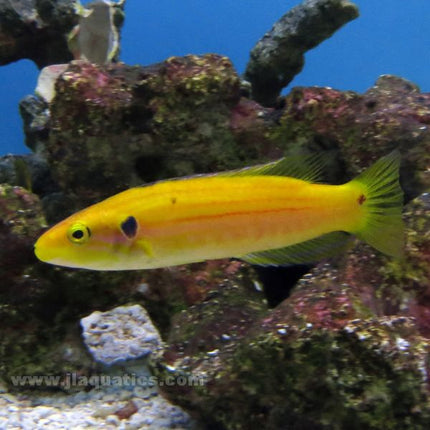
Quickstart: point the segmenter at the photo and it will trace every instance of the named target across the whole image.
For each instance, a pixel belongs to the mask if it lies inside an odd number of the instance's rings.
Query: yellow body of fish
[[[309,262],[332,254],[344,244],[348,235],[339,232],[353,233],[385,253],[396,256],[401,254],[403,239],[401,216],[402,194],[398,181],[399,154],[393,153],[382,159],[354,180],[342,185],[327,185],[312,182],[319,170],[311,158],[304,159],[297,168],[298,159],[283,159],[278,162],[233,172],[164,181],[127,190],[79,212],[59,223],[41,236],[35,246],[36,255],[43,261],[64,266],[103,270],[125,270],[163,267],[217,258],[234,257],[258,264],[279,264]]]

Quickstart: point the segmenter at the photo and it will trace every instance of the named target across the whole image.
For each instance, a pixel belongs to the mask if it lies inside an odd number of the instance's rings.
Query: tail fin
[[[383,157],[353,180],[352,182],[360,183],[364,190],[362,207],[365,212],[365,218],[364,223],[359,231],[354,232],[355,235],[380,251],[391,256],[399,257],[403,254],[404,244],[404,231],[401,215],[403,203],[403,192],[399,183],[400,152],[394,151],[388,155]]]

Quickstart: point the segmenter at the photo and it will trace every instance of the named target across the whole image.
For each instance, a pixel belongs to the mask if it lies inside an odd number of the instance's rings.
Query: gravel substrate
[[[167,402],[164,398],[157,394],[156,388],[148,388],[136,387],[132,390],[111,388],[100,390],[95,389],[89,392],[81,392],[69,395],[60,394],[45,396],[20,396],[6,392],[0,393],[0,428],[9,430],[18,429],[86,429],[90,428],[95,429],[190,429],[195,428],[189,416],[179,408]]]

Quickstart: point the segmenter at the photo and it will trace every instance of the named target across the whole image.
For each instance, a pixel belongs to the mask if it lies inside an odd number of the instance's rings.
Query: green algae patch
[[[267,429],[284,428],[286,422],[290,428],[328,428],[332,429],[355,428],[379,429],[424,428],[430,423],[430,413],[426,388],[426,375],[422,373],[428,353],[428,346],[424,339],[416,335],[412,321],[394,319],[355,321],[340,331],[283,325],[282,329],[277,328],[280,322],[264,326],[262,334],[246,336],[235,351],[219,353],[217,359],[212,357],[211,377],[205,386],[196,386],[191,397],[187,391],[183,398],[172,397],[180,404],[198,412],[202,421],[228,429],[261,427]],[[407,341],[399,342],[398,331],[400,325]],[[197,370],[208,375],[203,370],[206,366],[200,362]]]

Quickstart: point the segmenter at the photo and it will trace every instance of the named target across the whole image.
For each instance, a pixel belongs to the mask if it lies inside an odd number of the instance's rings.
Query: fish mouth
[[[70,265],[64,263],[64,261],[54,252],[48,248],[46,248],[43,246],[39,246],[37,241],[34,246],[34,253],[38,260],[42,262],[65,267],[69,267]]]
[[[55,260],[58,255],[54,250],[55,249],[50,242],[50,238],[46,231],[38,238],[34,245],[34,254],[40,261],[44,262],[51,263]]]
[[[39,260],[43,262],[47,262],[48,261],[45,254],[41,250],[42,247],[40,245],[40,239],[36,241],[36,242],[34,245],[34,253],[35,255],[38,259]]]
[[[58,246],[54,246],[52,239],[48,232],[39,237],[39,238],[35,243],[33,247],[34,253],[37,258],[41,262],[63,267],[74,268],[79,268],[83,267],[79,264],[76,264],[68,258],[65,258],[64,254]]]

